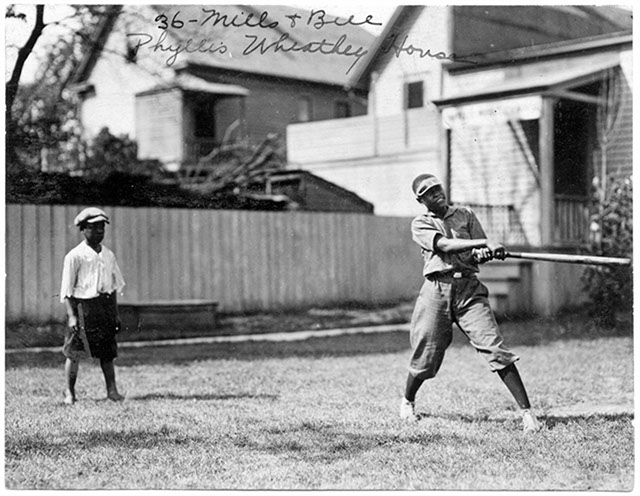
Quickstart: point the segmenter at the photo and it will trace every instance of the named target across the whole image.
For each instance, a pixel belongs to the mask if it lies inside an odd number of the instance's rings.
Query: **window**
[[[406,108],[409,109],[416,108],[420,108],[424,106],[424,94],[423,81],[418,81],[416,82],[407,83],[405,87],[406,91]]]
[[[307,97],[303,97],[298,100],[297,119],[298,122],[307,122],[312,120],[312,103],[311,98]]]
[[[334,118],[346,118],[351,116],[351,108],[348,101],[336,101],[334,105]]]

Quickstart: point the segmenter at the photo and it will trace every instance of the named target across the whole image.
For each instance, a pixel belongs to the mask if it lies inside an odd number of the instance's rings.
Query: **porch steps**
[[[480,266],[479,279],[489,288],[489,299],[495,314],[499,318],[508,315],[514,315],[526,313],[530,310],[531,300],[530,282],[529,273],[531,264],[527,261],[507,259],[503,261],[492,261]]]

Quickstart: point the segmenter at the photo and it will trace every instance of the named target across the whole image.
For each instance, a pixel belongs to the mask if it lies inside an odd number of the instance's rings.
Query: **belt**
[[[451,271],[447,272],[437,272],[429,274],[425,277],[432,279],[446,279],[451,278],[455,279],[470,278],[475,277],[475,272],[467,271]]]

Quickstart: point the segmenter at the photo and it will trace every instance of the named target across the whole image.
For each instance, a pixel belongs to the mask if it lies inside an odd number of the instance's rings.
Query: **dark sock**
[[[413,376],[409,373],[407,380],[405,391],[405,399],[412,402],[415,401],[415,397],[417,392],[424,381],[423,379],[418,379]]]
[[[525,388],[515,364],[511,364],[503,369],[499,370],[498,373],[500,377],[507,387],[515,399],[521,409],[530,409],[530,403]]]

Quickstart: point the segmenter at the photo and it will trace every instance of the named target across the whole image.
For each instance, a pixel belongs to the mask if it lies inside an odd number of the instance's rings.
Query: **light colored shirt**
[[[99,254],[84,241],[68,252],[64,259],[60,297],[60,301],[64,302],[66,297],[73,297],[85,299],[94,298],[103,293],[119,292],[124,287],[125,283],[113,252],[103,245]]]
[[[439,236],[455,239],[484,239],[486,235],[474,212],[468,208],[450,206],[442,219],[437,218],[433,213],[428,211],[414,219],[411,224],[412,238],[420,247],[424,261],[423,270],[423,276],[439,272],[461,271],[478,272],[478,265],[473,259],[471,250],[454,253],[447,253],[437,250],[435,242]]]

